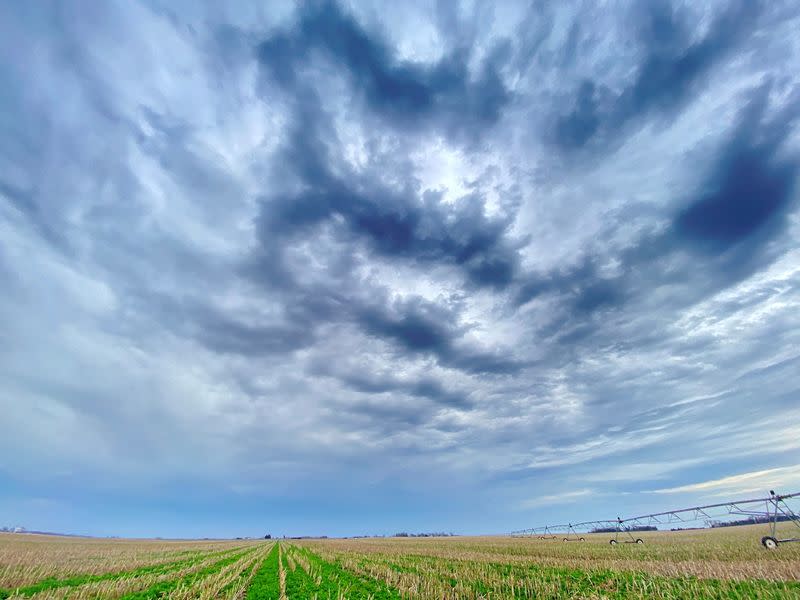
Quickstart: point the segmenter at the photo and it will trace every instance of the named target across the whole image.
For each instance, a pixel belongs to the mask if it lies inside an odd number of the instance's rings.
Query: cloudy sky
[[[435,530],[480,533],[680,507],[688,502],[800,490],[800,206],[797,179],[800,162],[800,9],[795,2],[465,2],[153,2],[5,2],[0,13],[0,524],[96,534],[151,535],[367,534]]]

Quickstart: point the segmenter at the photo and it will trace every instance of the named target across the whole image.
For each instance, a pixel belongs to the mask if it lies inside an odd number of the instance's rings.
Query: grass
[[[800,599],[800,544],[787,544],[772,552],[759,546],[764,527],[753,526],[726,529],[642,534],[646,544],[610,546],[608,534],[587,535],[584,543],[501,537],[420,539],[305,540],[294,542],[188,542],[53,540],[52,546],[41,538],[29,543],[23,536],[0,536],[0,580],[23,579],[25,585],[0,591],[0,599],[57,600],[113,598],[119,600],[180,600],[221,598],[227,600],[315,600],[486,599],[604,599],[624,600],[705,598],[717,600],[756,599]],[[5,544],[28,550],[22,554],[11,552]],[[32,582],[35,573],[49,574]]]

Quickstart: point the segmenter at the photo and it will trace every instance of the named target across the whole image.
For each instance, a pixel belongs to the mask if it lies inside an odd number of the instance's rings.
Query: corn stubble
[[[617,598],[621,599],[736,598],[800,598],[800,544],[788,544],[771,553],[759,544],[764,526],[692,531],[642,534],[646,544],[609,546],[609,534],[589,534],[583,543],[506,537],[419,539],[372,539],[303,541],[302,545],[324,560],[337,564],[349,571],[385,582],[408,598],[442,599],[447,598]]]
[[[800,599],[800,544],[787,544],[770,553],[759,545],[763,527],[739,527],[726,529],[642,534],[646,544],[609,546],[609,534],[588,535],[579,543],[509,537],[400,539],[308,540],[293,542],[237,541],[171,542],[147,540],[95,540],[0,534],[0,599],[62,600],[112,598],[123,600],[182,600],[221,598],[228,600],[361,599],[365,600],[550,598],[627,599],[741,598]]]

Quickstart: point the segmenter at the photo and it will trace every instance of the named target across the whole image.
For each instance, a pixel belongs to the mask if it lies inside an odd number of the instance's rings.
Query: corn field
[[[383,538],[259,541],[194,541],[106,540],[6,534],[0,535],[0,599],[62,600],[111,598],[133,600],[225,598],[254,600],[319,599],[493,599],[531,598],[568,599],[800,598],[800,544],[785,544],[775,551],[765,550],[759,543],[761,528],[755,526],[706,530],[644,533],[644,545],[608,545],[608,534],[588,534],[584,542],[563,543],[560,539],[493,537],[413,538]]]

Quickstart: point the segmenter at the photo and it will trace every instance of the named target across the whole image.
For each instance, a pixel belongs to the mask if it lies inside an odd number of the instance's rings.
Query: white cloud
[[[581,489],[560,494],[546,495],[537,497],[524,501],[519,504],[519,509],[526,510],[547,506],[562,504],[569,504],[597,493],[594,489]]]
[[[655,490],[650,493],[662,494],[697,493],[702,497],[761,492],[762,496],[767,497],[769,489],[774,489],[778,493],[793,493],[800,490],[800,464],[744,473],[692,484]]]

